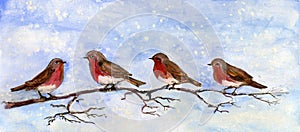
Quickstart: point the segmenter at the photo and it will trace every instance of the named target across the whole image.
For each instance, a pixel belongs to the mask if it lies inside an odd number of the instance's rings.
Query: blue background
[[[18,85],[32,78],[45,67],[52,58],[59,57],[67,61],[65,68],[65,76],[64,83],[52,93],[59,95],[85,89],[91,89],[100,86],[93,81],[90,75],[87,62],[78,57],[83,57],[88,50],[96,49],[104,53],[107,57],[130,71],[136,77],[149,83],[141,89],[163,86],[161,82],[157,81],[152,74],[152,62],[146,59],[150,57],[156,52],[165,52],[189,74],[194,78],[203,83],[203,88],[223,88],[213,81],[211,68],[206,66],[215,56],[221,57],[231,64],[242,68],[249,72],[256,80],[268,86],[270,90],[288,91],[289,95],[281,96],[279,104],[270,106],[266,104],[247,97],[241,97],[234,99],[240,107],[226,107],[231,113],[218,113],[212,116],[210,111],[206,113],[206,106],[192,98],[182,97],[192,104],[176,103],[176,107],[180,110],[186,107],[191,109],[186,115],[180,119],[173,120],[169,118],[156,121],[159,125],[154,127],[149,125],[155,117],[142,115],[139,111],[139,107],[135,107],[130,103],[125,103],[120,100],[122,94],[113,93],[103,94],[91,94],[91,96],[83,96],[84,100],[81,105],[73,106],[78,109],[82,109],[91,105],[101,106],[106,105],[107,109],[99,112],[109,114],[108,118],[92,119],[97,125],[85,124],[73,124],[58,120],[49,126],[43,118],[63,110],[49,107],[50,103],[66,103],[66,100],[43,103],[7,110],[0,106],[0,131],[65,131],[69,130],[84,131],[114,130],[116,131],[133,129],[137,131],[165,131],[169,130],[176,131],[237,131],[241,130],[248,131],[300,131],[299,83],[300,69],[300,46],[299,41],[300,24],[299,20],[300,4],[298,0],[239,1],[231,0],[183,0],[178,2],[187,3],[197,10],[199,16],[187,13],[179,18],[189,18],[200,17],[199,22],[206,21],[204,25],[191,26],[183,24],[180,20],[157,15],[155,10],[156,6],[171,13],[176,14],[173,10],[181,11],[184,7],[169,0],[162,2],[171,5],[161,8],[159,3],[152,3],[145,1],[126,1],[128,8],[108,13],[113,5],[119,3],[113,0],[92,0],[86,1],[68,0],[64,1],[56,0],[41,1],[37,0],[20,1],[16,0],[1,0],[0,5],[0,88],[0,101],[15,101],[39,97],[35,91],[22,91],[10,94],[10,88]],[[127,19],[109,22],[102,24],[100,18],[94,18],[99,14],[106,14],[106,18],[115,18],[128,12],[136,12],[131,7],[139,6],[143,10],[143,6],[148,4],[153,10],[151,15],[137,16]],[[87,37],[82,35],[94,20],[99,20],[101,28],[95,30],[101,33],[105,27],[110,29],[98,43],[80,43]],[[210,40],[215,40],[213,44],[203,37],[195,37],[195,30],[215,34]],[[113,116],[117,115],[141,123],[145,120],[150,121],[139,127]],[[176,122],[168,128],[163,128],[164,122]],[[178,93],[163,93],[164,95],[179,96]],[[215,45],[215,50],[208,50],[211,44]],[[244,87],[239,91],[246,91],[252,88]],[[113,126],[105,125],[105,122],[112,122]],[[123,86],[131,86],[125,82]]]

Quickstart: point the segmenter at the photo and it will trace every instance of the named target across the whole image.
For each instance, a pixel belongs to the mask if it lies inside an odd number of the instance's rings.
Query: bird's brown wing
[[[114,63],[109,61],[106,61],[104,62],[100,65],[101,69],[101,70],[106,72],[110,75],[116,78],[128,78],[128,77],[133,75],[131,74],[120,66]]]
[[[48,67],[40,73],[31,80],[25,82],[25,85],[28,87],[37,87],[37,86],[42,84],[46,82],[51,76],[51,74],[55,71],[52,69],[50,68],[52,67]]]
[[[234,66],[233,66],[229,64],[227,64],[227,74],[233,79],[237,81],[241,81],[240,82],[251,80],[253,77],[243,70]]]
[[[172,76],[177,80],[183,81],[188,80],[188,76],[187,75],[178,65],[171,61],[165,61],[164,63],[168,72],[171,73]]]

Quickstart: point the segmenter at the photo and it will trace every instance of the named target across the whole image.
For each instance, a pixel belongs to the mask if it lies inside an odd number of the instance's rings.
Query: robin
[[[170,60],[167,55],[166,55],[162,53],[156,53],[152,58],[148,58],[154,61],[154,65],[153,70],[155,77],[159,80],[168,84],[167,87],[169,87],[169,85],[173,85],[173,87],[177,84],[186,83],[190,83],[198,87],[201,87],[201,83],[191,78],[175,63]]]
[[[265,86],[252,80],[253,77],[243,70],[227,63],[222,59],[218,58],[217,58],[213,60],[212,60],[211,64],[207,64],[210,66],[212,66],[213,70],[213,76],[215,81],[222,85],[226,86],[227,88],[223,89],[225,90],[233,88],[236,89],[232,92],[234,93],[236,90],[238,88],[246,85],[254,87],[254,88],[263,89],[267,88],[267,86]]]
[[[12,92],[21,90],[25,89],[26,91],[29,90],[36,90],[42,99],[43,98],[47,98],[43,96],[42,93],[47,93],[49,96],[56,97],[50,94],[50,93],[56,89],[62,84],[64,76],[64,63],[66,63],[66,62],[59,58],[55,58],[53,59],[52,59],[46,68],[40,73],[32,79],[28,81],[21,85],[11,89]]]
[[[120,66],[106,59],[106,58],[101,52],[94,50],[92,50],[88,52],[84,58],[88,59],[89,63],[90,71],[93,78],[96,82],[102,85],[106,85],[106,88],[108,85],[112,85],[113,86],[118,83],[125,80],[134,85],[138,87],[142,85],[147,84],[145,82],[132,78],[132,74],[127,71]]]

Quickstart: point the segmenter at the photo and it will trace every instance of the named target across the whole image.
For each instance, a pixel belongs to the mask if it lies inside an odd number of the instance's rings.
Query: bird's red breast
[[[232,79],[219,67],[213,67],[214,71],[213,75],[216,82],[218,82],[220,84],[224,85],[224,81],[233,82],[231,83],[236,83],[236,81]]]
[[[168,78],[167,74],[168,76],[166,66],[162,63],[157,61],[157,62],[154,63],[153,71],[157,79],[159,77],[166,79]]]
[[[180,82],[174,78],[170,72],[168,72],[166,65],[160,62],[155,62],[153,69],[153,71],[157,79],[168,84],[172,84]]]
[[[55,85],[56,88],[60,86],[62,84],[63,80],[64,72],[64,67],[62,63],[59,67],[60,68],[55,69],[55,71],[54,71],[49,79],[50,80],[48,80],[44,83],[40,86],[43,86]]]
[[[99,81],[98,78],[100,76],[110,76],[109,73],[106,72],[102,70],[101,69],[99,65],[100,64],[98,64],[94,61],[90,63],[90,68],[93,79],[97,82]]]

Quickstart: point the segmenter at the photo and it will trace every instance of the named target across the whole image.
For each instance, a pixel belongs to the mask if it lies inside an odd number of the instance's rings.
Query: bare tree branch
[[[164,86],[159,88],[148,90],[142,90],[133,88],[119,87],[115,87],[114,85],[109,88],[108,89],[106,85],[104,88],[100,88],[89,90],[85,90],[76,92],[61,96],[52,96],[45,98],[31,99],[23,101],[11,102],[5,102],[5,108],[8,109],[25,106],[27,105],[44,102],[55,100],[60,100],[65,99],[72,98],[67,105],[59,104],[61,105],[55,105],[51,104],[52,107],[59,108],[63,108],[67,111],[55,114],[56,115],[46,117],[49,126],[53,122],[58,118],[59,118],[68,122],[75,123],[90,123],[94,124],[93,122],[87,121],[83,119],[78,116],[83,114],[87,116],[88,118],[93,117],[91,118],[98,117],[106,115],[91,114],[90,111],[95,110],[101,110],[104,108],[91,107],[85,110],[79,111],[72,111],[71,108],[72,104],[76,101],[79,101],[78,97],[81,95],[99,92],[104,93],[109,92],[122,91],[126,91],[121,99],[122,100],[126,100],[128,95],[136,96],[143,104],[141,107],[141,112],[144,114],[159,116],[158,109],[161,108],[164,110],[172,109],[176,108],[170,105],[172,102],[176,101],[180,102],[180,99],[173,98],[169,97],[158,96],[154,96],[153,93],[160,91],[166,90],[170,91],[174,91],[191,94],[196,97],[208,107],[214,108],[214,112],[218,112],[222,113],[224,112],[228,113],[230,111],[221,108],[227,105],[234,105],[235,107],[235,102],[231,101],[236,97],[241,96],[247,96],[252,97],[255,99],[269,104],[269,105],[278,103],[279,99],[276,97],[285,94],[289,94],[286,92],[275,92],[277,93],[269,92],[247,93],[229,93],[223,90],[219,91],[220,90],[208,89],[201,89],[195,90],[187,88],[177,88],[173,86],[167,87],[169,86]],[[209,92],[218,93],[229,99],[229,101],[226,101],[215,103],[208,102],[205,98],[203,98],[200,94],[205,92]],[[267,100],[265,97],[269,95],[274,100]]]

